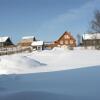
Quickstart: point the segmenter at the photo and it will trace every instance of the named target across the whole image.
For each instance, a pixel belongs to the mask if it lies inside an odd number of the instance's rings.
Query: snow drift
[[[11,55],[13,56],[9,55],[11,56],[4,56],[0,58],[0,74],[4,74],[15,73],[19,72],[18,73],[22,72],[20,73],[25,73],[26,71],[26,73],[30,71],[30,73],[33,69],[34,68],[42,66],[45,66],[47,64],[40,63],[40,62],[30,58],[26,56],[20,55]]]
[[[0,57],[0,74],[17,74],[30,73],[47,72],[56,71],[72,69],[87,67],[92,66],[100,65],[100,60],[99,62],[100,56],[100,51],[96,50],[83,50],[77,49],[73,50],[69,50],[61,48],[55,48],[52,50],[45,50],[40,52],[36,51],[35,51],[31,53],[27,53],[15,55],[3,56]]]
[[[100,100],[100,66],[92,66],[88,68],[85,68],[75,69],[64,71],[54,72],[40,73],[32,74],[14,75],[1,75],[0,78],[0,87],[3,87],[5,90],[0,91],[0,100]]]
[[[96,50],[81,50],[79,49],[71,51],[69,50],[54,48],[56,49],[50,50],[52,51],[47,50],[40,52],[27,53],[9,56],[1,56],[0,59],[0,73],[3,74],[10,74],[8,75],[0,75],[0,100],[100,100],[100,55],[100,51]],[[33,74],[23,74],[25,73],[35,73]],[[44,72],[42,73],[37,73],[39,72]],[[51,71],[55,71],[56,72],[51,72]],[[65,71],[60,71],[63,70]]]

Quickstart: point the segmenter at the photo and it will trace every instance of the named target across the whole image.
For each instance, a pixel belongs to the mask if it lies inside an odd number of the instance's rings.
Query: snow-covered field
[[[17,54],[19,55],[1,56],[0,58],[0,100],[100,100],[100,51],[98,50],[81,50],[76,48],[75,50],[69,50],[57,48],[56,48],[52,50],[45,50],[41,52],[36,51],[31,53]]]
[[[99,62],[100,56],[100,51],[96,50],[79,50],[81,49],[70,50],[59,48],[55,48],[52,50],[45,50],[40,52],[38,51],[34,51],[33,53],[29,53],[19,54],[7,56],[1,56],[0,59],[0,74],[15,74],[32,73],[43,72],[58,71],[70,69],[74,69],[79,68],[88,67],[100,65],[100,60]]]

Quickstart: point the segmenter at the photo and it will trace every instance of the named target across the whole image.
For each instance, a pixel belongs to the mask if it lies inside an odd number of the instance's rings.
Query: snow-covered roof
[[[22,39],[32,39],[36,37],[34,36],[24,36],[26,37],[22,37]]]
[[[87,33],[86,34],[82,34],[84,35],[82,36],[84,40],[89,40],[96,39],[100,39],[100,33],[95,33],[91,34]]]
[[[6,40],[10,37],[0,37],[0,42],[6,42]]]
[[[33,41],[35,42],[31,42],[33,43],[30,45],[35,46],[43,45],[43,41]]]

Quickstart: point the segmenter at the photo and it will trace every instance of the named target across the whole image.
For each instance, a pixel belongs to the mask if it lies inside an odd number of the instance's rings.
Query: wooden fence
[[[32,49],[29,47],[1,47],[0,50],[0,56],[5,55],[9,55],[19,53],[28,52],[32,52]]]

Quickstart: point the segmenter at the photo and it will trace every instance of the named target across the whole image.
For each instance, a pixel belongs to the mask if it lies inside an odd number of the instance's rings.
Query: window
[[[60,44],[63,44],[63,41],[61,39]]]
[[[73,44],[73,40],[70,40],[70,44]]]

